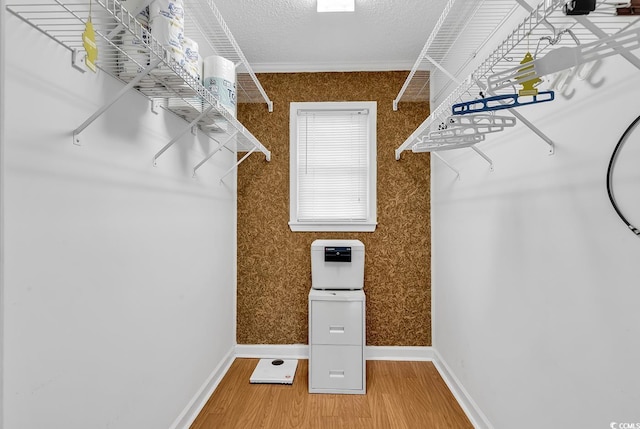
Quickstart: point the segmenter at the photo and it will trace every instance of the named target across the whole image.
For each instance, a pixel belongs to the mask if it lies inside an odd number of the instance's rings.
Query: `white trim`
[[[427,346],[416,347],[412,346],[365,346],[365,360],[410,361],[432,361],[437,370],[472,424],[477,429],[494,429],[493,425],[475,402],[435,348]],[[237,345],[227,355],[214,371],[207,381],[181,414],[170,429],[188,429],[203,408],[217,386],[229,369],[235,358],[265,358],[308,359],[309,353],[309,346],[301,343],[291,345]]]
[[[289,359],[308,359],[309,354],[308,345],[302,344],[296,344],[292,345],[236,345],[236,358],[276,358],[274,357]]]
[[[378,222],[368,223],[343,223],[327,224],[315,223],[289,222],[290,229],[294,232],[374,232]]]
[[[339,102],[291,102],[289,120],[290,129],[289,156],[289,226],[292,231],[319,231],[362,232],[374,232],[377,224],[377,101],[343,101]],[[368,144],[367,151],[368,162],[367,167],[367,185],[366,192],[367,196],[366,219],[347,221],[325,221],[318,219],[307,221],[300,221],[298,217],[298,153],[300,148],[298,135],[299,131],[298,127],[300,112],[313,111],[321,111],[334,113],[340,111],[352,111],[361,110],[368,112],[363,121],[368,133],[366,139]]]
[[[236,345],[236,358],[271,358],[300,359],[308,359],[309,353],[309,347],[305,344],[296,344],[292,345]],[[430,361],[434,360],[434,351],[432,347],[380,346],[365,346],[365,356],[366,360],[418,361]]]
[[[350,63],[338,63],[334,62],[328,63],[303,64],[297,63],[252,63],[251,66],[255,73],[291,73],[314,72],[333,72],[388,71],[407,71],[411,70],[413,66],[413,62],[400,61],[398,62],[372,62]]]
[[[422,346],[423,347],[400,346],[367,346],[365,349],[366,360],[377,360],[400,361],[430,361],[434,360],[434,351],[432,347]]]
[[[232,347],[227,354],[218,365],[178,417],[170,427],[170,429],[189,429],[190,427],[202,410],[222,379],[228,371],[235,358],[235,348]]]
[[[462,384],[439,354],[436,349],[433,349],[434,357],[433,361],[436,368],[472,424],[477,429],[493,429],[493,426],[489,420],[466,390]]]
[[[236,166],[234,174],[235,181],[234,198],[235,203],[234,206],[234,260],[233,273],[233,319],[232,323],[233,329],[234,341],[237,345],[237,322],[238,316],[237,312],[238,306],[238,236],[238,169]],[[235,152],[236,156],[232,158],[232,163],[234,159],[238,159],[236,150]],[[235,351],[235,345],[234,347],[234,353]]]

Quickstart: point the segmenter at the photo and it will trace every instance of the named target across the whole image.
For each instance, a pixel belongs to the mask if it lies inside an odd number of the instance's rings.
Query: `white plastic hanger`
[[[475,134],[477,135],[461,136],[448,138],[432,139],[426,137],[412,147],[412,152],[417,153],[432,152],[445,150],[449,150],[468,147],[481,142],[485,140],[485,135],[481,134]]]
[[[492,114],[472,114],[474,115],[458,116],[449,116],[445,122],[450,126],[462,128],[467,128],[485,126],[489,126],[512,127],[516,125],[516,119],[508,116],[500,116]]]
[[[516,122],[515,118],[503,116],[499,116],[488,114],[475,114],[477,115],[457,116],[451,116],[447,118],[442,128],[437,131],[429,132],[428,139],[434,141],[466,136],[481,135],[503,131],[505,127],[511,127],[515,126]]]
[[[543,57],[528,63],[526,67],[519,65],[494,74],[488,77],[489,92],[493,92],[511,86],[515,82],[523,82],[554,73],[613,55],[631,51],[640,47],[640,28],[628,31],[618,33],[591,43],[574,47],[562,47],[552,50]]]

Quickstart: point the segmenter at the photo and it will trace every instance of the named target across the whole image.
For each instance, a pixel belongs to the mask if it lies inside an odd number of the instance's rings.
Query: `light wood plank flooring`
[[[398,429],[474,429],[471,424],[431,362],[367,361],[367,395],[308,394],[308,361],[300,359],[293,385],[250,384],[249,379],[259,359],[236,359],[200,414],[190,429],[260,429],[314,428],[321,429],[369,429],[373,428]]]

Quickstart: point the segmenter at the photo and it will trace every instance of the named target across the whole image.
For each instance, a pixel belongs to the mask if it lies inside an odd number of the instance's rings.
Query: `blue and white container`
[[[235,65],[232,61],[220,56],[214,55],[205,58],[203,62],[203,84],[226,110],[235,118],[237,110],[236,99],[236,70]]]

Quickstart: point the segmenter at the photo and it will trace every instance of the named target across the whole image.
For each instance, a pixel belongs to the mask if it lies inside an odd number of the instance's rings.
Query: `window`
[[[315,103],[290,103],[290,224],[291,231],[374,231],[376,226],[376,102],[319,102]]]

